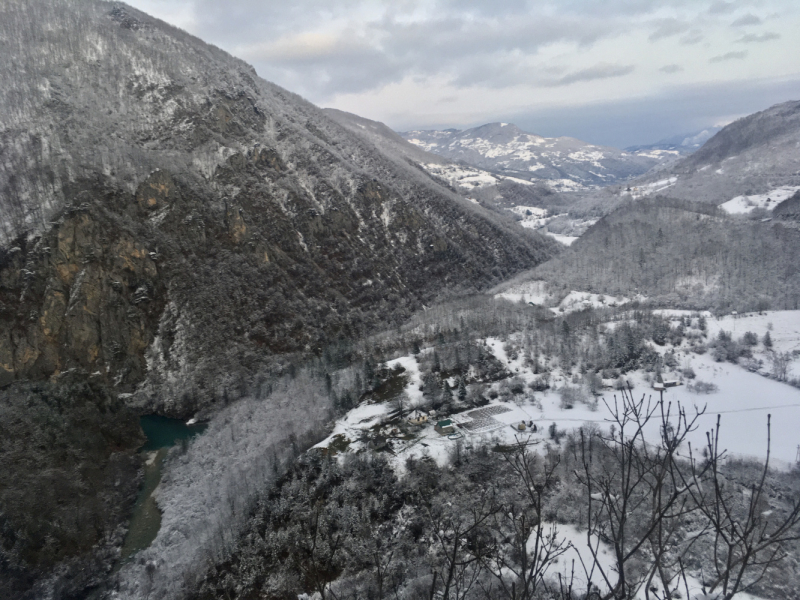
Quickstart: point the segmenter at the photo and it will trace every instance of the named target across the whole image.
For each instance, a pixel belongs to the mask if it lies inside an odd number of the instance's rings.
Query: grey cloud
[[[675,19],[662,19],[657,24],[657,28],[649,37],[649,41],[655,41],[664,38],[669,37],[683,33],[690,27],[686,22]]]
[[[737,51],[735,52],[729,52],[725,54],[721,55],[715,56],[709,59],[709,63],[716,63],[728,61],[733,60],[741,60],[747,57],[747,51]]]
[[[719,1],[711,4],[709,8],[709,13],[714,14],[727,14],[731,13],[736,10],[738,2],[729,2]]]
[[[493,120],[512,122],[524,130],[550,137],[566,135],[594,143],[622,148],[637,144],[646,144],[679,134],[695,132],[714,125],[727,115],[750,114],[787,100],[800,98],[800,77],[788,81],[781,79],[771,79],[683,86],[665,92],[627,100],[601,102],[576,106],[558,107],[492,115]],[[442,129],[454,125],[442,122]],[[412,122],[403,129],[414,129]]]
[[[737,43],[760,43],[778,39],[782,36],[774,32],[767,32],[759,34],[747,34],[736,40]]]
[[[562,86],[580,82],[619,77],[626,75],[634,71],[634,65],[619,65],[602,63],[589,68],[576,71],[561,77],[546,84],[550,86]]]
[[[678,35],[682,44],[696,44],[704,39],[703,29],[714,23],[727,25],[731,17],[718,18],[712,14],[726,15],[738,6],[735,2],[713,3],[708,14],[696,0],[580,0],[510,0],[494,4],[487,0],[398,0],[384,3],[371,0],[298,0],[291,2],[248,0],[128,0],[133,3],[162,1],[164,6],[190,6],[195,17],[191,32],[252,62],[260,75],[317,102],[328,102],[338,94],[367,92],[410,77],[420,81],[429,78],[461,87],[481,85],[500,89],[522,83],[555,86],[625,75],[634,70],[632,65],[607,65],[581,70],[567,62],[562,73],[549,73],[538,58],[542,50],[552,44],[578,45],[585,49],[602,40],[609,40],[630,33],[631,27],[642,28],[655,40]],[[688,13],[704,12],[696,19],[662,19],[662,15]]]
[[[695,29],[695,30],[690,31],[685,35],[680,38],[680,43],[686,45],[691,45],[696,44],[702,41],[704,37],[703,33],[699,30]]]
[[[737,19],[731,23],[731,26],[736,27],[748,26],[761,24],[762,20],[758,16],[751,14],[747,14]]]
[[[680,72],[684,70],[683,67],[677,64],[671,64],[660,67],[659,71],[669,74]]]

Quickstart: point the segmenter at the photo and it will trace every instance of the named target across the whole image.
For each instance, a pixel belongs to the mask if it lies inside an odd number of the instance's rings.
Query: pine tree
[[[767,349],[772,349],[773,345],[773,342],[769,331],[767,331],[764,336],[763,339],[763,344],[766,350]]]

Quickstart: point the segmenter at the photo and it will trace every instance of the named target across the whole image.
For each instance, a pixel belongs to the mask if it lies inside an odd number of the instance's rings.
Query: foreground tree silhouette
[[[705,577],[703,582],[708,598],[731,600],[736,593],[748,591],[761,581],[767,573],[788,555],[786,545],[790,542],[800,539],[800,499],[795,499],[790,509],[782,516],[768,506],[766,483],[769,470],[771,435],[771,415],[767,416],[767,454],[760,476],[746,487],[729,483],[720,471],[727,453],[719,448],[720,417],[718,415],[715,429],[707,433],[706,459],[701,461],[691,456],[691,479],[684,479],[691,499],[704,518],[713,538],[713,573]],[[747,502],[741,502],[743,490],[749,498]]]
[[[636,401],[628,388],[607,405],[612,417],[610,434],[582,429],[572,452],[580,467],[573,472],[584,489],[587,506],[587,542],[592,558],[582,564],[587,583],[586,598],[605,600],[632,599],[643,590],[646,599],[667,600],[690,597],[686,560],[691,551],[695,559],[710,556],[712,573],[701,572],[702,599],[731,600],[736,593],[749,591],[788,554],[786,544],[800,539],[800,499],[794,499],[787,511],[770,510],[766,501],[770,454],[770,421],[768,417],[767,456],[757,478],[745,486],[725,477],[720,470],[727,456],[719,447],[720,417],[714,430],[709,432],[703,458],[696,457],[686,437],[698,428],[698,420],[706,409],[696,410],[691,418],[681,406],[643,397]],[[614,552],[611,569],[599,559],[601,541],[607,541]],[[660,427],[661,441],[655,444],[646,441],[645,430]],[[696,526],[690,535],[681,528],[689,520]],[[678,451],[685,445],[689,451],[683,455]],[[592,584],[603,583],[605,592]],[[743,490],[748,501],[741,501]]]
[[[630,390],[622,389],[619,399],[615,394],[613,404],[606,402],[611,418],[612,426],[609,434],[581,429],[578,442],[573,448],[574,457],[580,466],[574,473],[584,489],[587,506],[587,541],[592,557],[588,564],[583,564],[587,582],[600,578],[608,591],[602,599],[633,598],[644,585],[647,598],[659,580],[663,598],[673,598],[677,585],[677,576],[681,571],[680,560],[688,550],[688,546],[677,556],[666,551],[678,540],[680,520],[699,509],[691,503],[687,484],[680,475],[677,452],[689,434],[697,428],[697,421],[704,411],[699,409],[691,419],[680,405],[673,409],[672,404],[645,398],[635,400]],[[607,540],[612,548],[614,557],[612,570],[603,565],[599,558],[600,540]],[[658,422],[661,433],[660,444],[651,444],[646,441],[646,429],[654,425]]]

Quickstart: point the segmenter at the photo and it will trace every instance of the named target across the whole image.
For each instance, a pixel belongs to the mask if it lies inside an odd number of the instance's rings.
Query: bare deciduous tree
[[[713,535],[713,573],[703,582],[709,595],[720,600],[731,600],[736,593],[748,591],[785,557],[787,543],[800,539],[800,500],[795,499],[790,509],[782,515],[769,508],[766,483],[769,470],[771,435],[771,415],[767,418],[767,455],[759,476],[746,487],[726,479],[722,472],[726,452],[719,448],[720,417],[718,415],[715,429],[707,434],[706,458],[703,462],[691,456],[691,476],[686,481],[689,494]]]

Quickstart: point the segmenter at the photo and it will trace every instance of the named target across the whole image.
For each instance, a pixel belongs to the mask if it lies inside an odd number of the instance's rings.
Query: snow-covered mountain
[[[410,164],[423,171],[436,181],[475,203],[479,203],[496,210],[512,210],[519,206],[549,206],[558,202],[558,192],[571,191],[581,187],[569,179],[553,180],[544,180],[527,177],[520,177],[459,162],[440,156],[406,140],[383,123],[335,109],[323,109],[326,115],[353,133],[366,138],[388,156]]]
[[[738,120],[721,129],[696,151],[656,173],[646,174],[616,191],[623,195],[630,194],[635,198],[657,193],[687,200],[697,200],[720,205],[740,197],[763,197],[774,201],[785,189],[800,187],[800,101],[791,101],[776,105]],[[606,192],[615,192],[612,187]]]
[[[464,162],[481,168],[530,180],[546,180],[559,182],[558,187],[563,190],[609,185],[642,175],[654,167],[671,162],[679,156],[678,151],[662,150],[648,150],[640,152],[628,152],[609,147],[595,145],[568,137],[548,138],[525,132],[510,123],[492,123],[466,130],[418,130],[399,133],[408,141],[428,151],[455,161]]]
[[[721,129],[721,127],[709,127],[702,130],[690,133],[677,135],[662,139],[655,143],[651,144],[630,146],[624,149],[627,152],[635,153],[639,155],[652,154],[663,152],[669,152],[683,156],[690,154],[700,148],[707,141]]]

